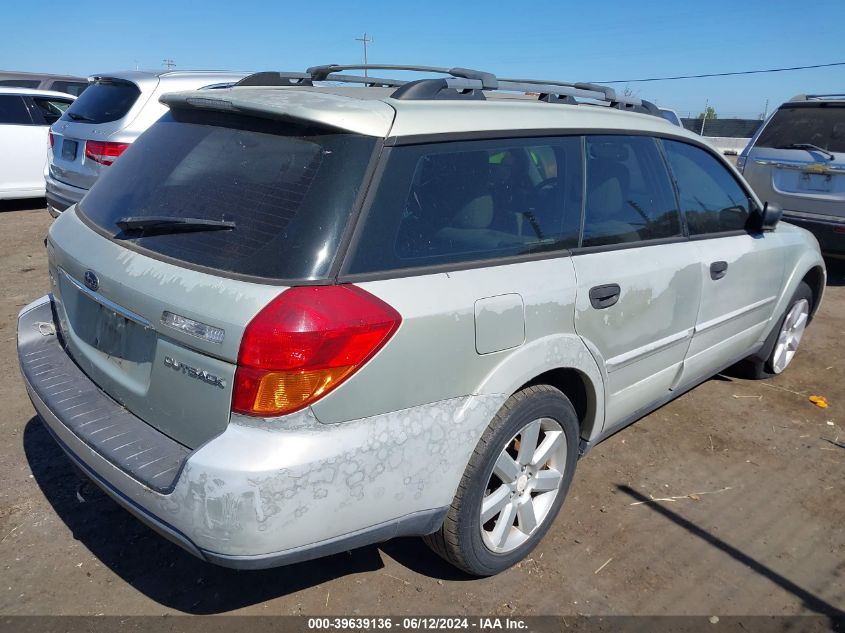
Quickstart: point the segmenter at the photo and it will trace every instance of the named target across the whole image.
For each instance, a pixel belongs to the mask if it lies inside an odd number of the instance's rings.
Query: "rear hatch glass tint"
[[[760,135],[755,145],[770,148],[787,148],[796,144],[812,144],[831,152],[845,152],[845,103],[839,104],[826,103],[828,104],[785,104],[773,116]]]
[[[376,143],[374,138],[313,127],[232,114],[186,111],[172,111],[142,135],[97,182],[80,205],[80,212],[106,235],[148,253],[161,255],[165,258],[235,275],[283,280],[319,279],[327,277]],[[186,218],[199,223],[225,223],[225,228],[203,228],[189,232],[164,232],[127,229],[126,218],[142,226],[145,218]]]
[[[126,81],[103,79],[92,84],[77,98],[65,114],[64,120],[88,123],[105,123],[119,120],[125,116],[135,103],[141,93],[136,84]]]

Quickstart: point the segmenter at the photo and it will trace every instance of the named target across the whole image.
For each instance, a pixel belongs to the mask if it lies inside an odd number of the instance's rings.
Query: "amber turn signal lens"
[[[278,415],[301,408],[302,405],[321,396],[354,369],[353,367],[340,367],[330,369],[296,372],[271,372],[262,376],[258,384],[252,408],[252,412]]]

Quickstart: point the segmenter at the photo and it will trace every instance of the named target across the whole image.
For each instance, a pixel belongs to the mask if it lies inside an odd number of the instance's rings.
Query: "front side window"
[[[586,140],[586,174],[587,186],[582,247],[588,247],[620,244],[680,236],[682,231],[671,182],[655,140],[644,136],[588,136]]]
[[[32,119],[22,97],[18,95],[0,95],[0,124],[21,125],[32,125]]]
[[[677,185],[681,206],[686,218],[690,235],[698,235],[728,231],[741,230],[745,227],[749,216],[749,197],[724,165],[706,151],[692,145],[676,141],[663,140],[667,158]]]
[[[32,98],[38,112],[39,111],[47,125],[51,125],[61,117],[68,108],[72,102],[68,100],[51,98],[36,97]]]
[[[411,146],[394,148],[359,239],[349,271],[353,274],[521,255],[577,247],[581,208],[581,141],[579,137],[551,139],[521,139]]]

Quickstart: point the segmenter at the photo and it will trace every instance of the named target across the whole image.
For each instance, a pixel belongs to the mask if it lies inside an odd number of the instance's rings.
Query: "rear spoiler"
[[[371,136],[386,137],[393,122],[394,110],[383,102],[375,106],[373,101],[365,102],[333,94],[316,91],[262,91],[245,88],[222,89],[166,93],[159,98],[160,102],[172,109],[212,111],[248,115],[272,120],[287,121],[322,127],[344,132],[351,132]]]

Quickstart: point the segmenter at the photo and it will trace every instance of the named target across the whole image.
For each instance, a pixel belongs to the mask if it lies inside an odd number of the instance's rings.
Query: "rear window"
[[[118,120],[125,117],[140,95],[140,89],[131,82],[104,80],[95,82],[80,95],[66,113],[63,119],[88,123],[104,123]]]
[[[229,114],[173,111],[150,128],[98,180],[79,206],[82,214],[115,238],[176,260],[234,274],[282,280],[320,279],[328,276],[343,230],[347,223],[375,145],[375,138]],[[182,217],[235,222],[235,229],[142,236],[123,233],[116,223],[122,218],[146,216]]]
[[[777,111],[762,132],[755,145],[760,147],[781,148],[800,143],[809,143],[832,152],[845,152],[845,104],[816,104],[810,105],[786,104]]]

